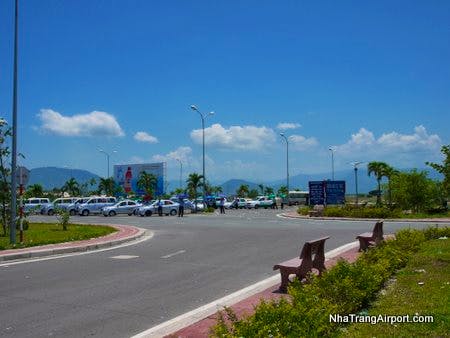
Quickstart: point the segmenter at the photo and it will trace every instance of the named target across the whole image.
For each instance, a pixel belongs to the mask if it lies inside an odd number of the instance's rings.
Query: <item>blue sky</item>
[[[278,133],[283,132],[290,137],[290,174],[323,173],[331,170],[329,145],[335,147],[335,170],[348,169],[351,161],[385,161],[398,168],[423,167],[426,160],[440,161],[440,146],[449,143],[450,107],[450,1],[444,1],[196,1],[47,0],[20,2],[19,135],[19,149],[27,158],[21,162],[28,167],[55,166],[85,169],[106,176],[106,156],[98,151],[98,147],[111,153],[111,164],[167,161],[169,179],[178,179],[179,165],[175,158],[183,160],[185,173],[201,170],[201,119],[189,106],[194,103],[203,113],[216,112],[206,120],[207,178],[219,183],[231,178],[267,181],[285,177],[285,145]],[[0,116],[11,122],[12,77],[13,1],[0,1]]]

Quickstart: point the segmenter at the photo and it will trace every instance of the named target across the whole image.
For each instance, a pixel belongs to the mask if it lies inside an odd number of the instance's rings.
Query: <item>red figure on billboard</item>
[[[131,192],[131,184],[132,174],[131,167],[128,167],[128,169],[125,175],[125,179],[124,188],[125,192],[127,193]]]

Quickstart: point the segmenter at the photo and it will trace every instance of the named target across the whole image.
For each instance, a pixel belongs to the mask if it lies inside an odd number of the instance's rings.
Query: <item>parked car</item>
[[[24,212],[27,213],[42,213],[43,208],[50,204],[50,200],[47,198],[29,198],[24,201]]]
[[[265,196],[260,196],[254,200],[247,202],[247,208],[251,209],[252,208],[258,209],[258,208],[262,207],[266,209],[269,207],[271,207],[273,203],[273,200]]]
[[[243,208],[247,208],[247,203],[251,201],[250,199],[242,198],[237,198],[230,202],[226,202],[225,204],[225,208],[231,209],[234,208],[239,209]]]
[[[118,214],[127,214],[130,216],[134,214],[135,215],[136,215],[138,208],[142,206],[142,204],[135,202],[137,201],[129,200],[123,200],[111,206],[103,207],[102,212],[102,213],[105,217],[108,216],[114,216]]]
[[[67,204],[66,210],[68,210],[70,215],[73,216],[77,214],[78,212],[78,206],[81,204],[86,203],[89,199],[91,197],[83,197],[76,199],[74,202],[68,205]]]
[[[178,214],[179,204],[170,200],[160,200],[163,204],[162,209],[162,213],[166,215],[174,215]],[[152,214],[157,214],[158,212],[158,206],[159,200],[157,200],[150,205],[140,206],[137,213],[142,217],[145,216],[152,216]]]
[[[78,214],[83,216],[87,216],[90,214],[102,213],[102,208],[113,205],[117,202],[115,197],[91,197],[84,203],[82,203],[77,206]]]
[[[61,209],[65,210],[77,200],[80,198],[72,197],[68,197],[70,198],[58,198],[51,203],[47,204],[42,208],[41,213],[47,215],[51,216],[54,215],[56,209]]]

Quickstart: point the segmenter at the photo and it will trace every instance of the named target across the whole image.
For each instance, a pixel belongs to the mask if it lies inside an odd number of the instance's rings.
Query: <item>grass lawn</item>
[[[67,232],[63,230],[61,225],[53,223],[30,223],[28,230],[24,231],[24,240],[23,244],[19,244],[19,232],[17,229],[16,246],[11,246],[9,242],[9,237],[0,237],[0,250],[29,247],[42,245],[81,240],[104,236],[118,230],[108,226],[90,225],[81,225],[69,224]]]
[[[360,323],[349,326],[341,336],[344,337],[450,337],[450,239],[428,241],[423,244],[420,251],[411,258],[406,267],[397,273],[395,282],[385,290],[385,294],[380,296],[368,312],[369,315],[409,315],[411,319],[415,314],[424,315],[430,315],[434,317],[434,323],[399,323],[393,324],[379,323],[375,325]]]

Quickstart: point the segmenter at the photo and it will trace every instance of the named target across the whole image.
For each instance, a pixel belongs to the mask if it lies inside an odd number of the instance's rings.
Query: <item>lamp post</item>
[[[288,138],[284,133],[280,133],[280,135],[286,142],[286,168],[287,176],[286,174],[287,182],[287,195],[288,205],[290,205],[289,194],[289,145]]]
[[[109,174],[110,172],[109,173],[110,165],[110,157],[111,155],[107,152],[100,148],[97,148],[99,152],[104,153],[106,155],[107,159],[107,178],[111,177],[110,176]],[[117,153],[117,151],[115,150],[111,153]]]
[[[16,0],[15,3],[14,49],[13,74],[13,97],[12,118],[13,122],[12,127],[12,151],[11,155],[12,159],[11,178],[11,210],[10,233],[10,243],[15,245],[16,241],[16,203],[17,193],[16,189],[17,185],[17,93],[18,75],[17,77],[18,69],[18,0]]]
[[[181,160],[177,158],[175,159],[179,162],[180,166],[180,179],[179,188],[182,189],[182,175],[183,165]]]
[[[203,180],[203,203],[205,204],[206,191],[206,187],[205,166],[205,119],[209,116],[214,115],[214,112],[212,111],[206,114],[200,112],[198,108],[194,105],[190,105],[191,109],[195,111],[200,115],[202,123],[202,136],[203,166],[203,174],[202,172]]]
[[[328,148],[331,153],[331,157],[332,171],[332,180],[334,181],[335,178],[334,173],[334,152],[335,150],[331,147]]]
[[[355,184],[356,202],[356,206],[358,206],[358,182],[357,178],[358,165],[359,165],[365,162],[357,161],[359,162],[354,162],[350,163],[352,164],[354,168],[355,180]]]

